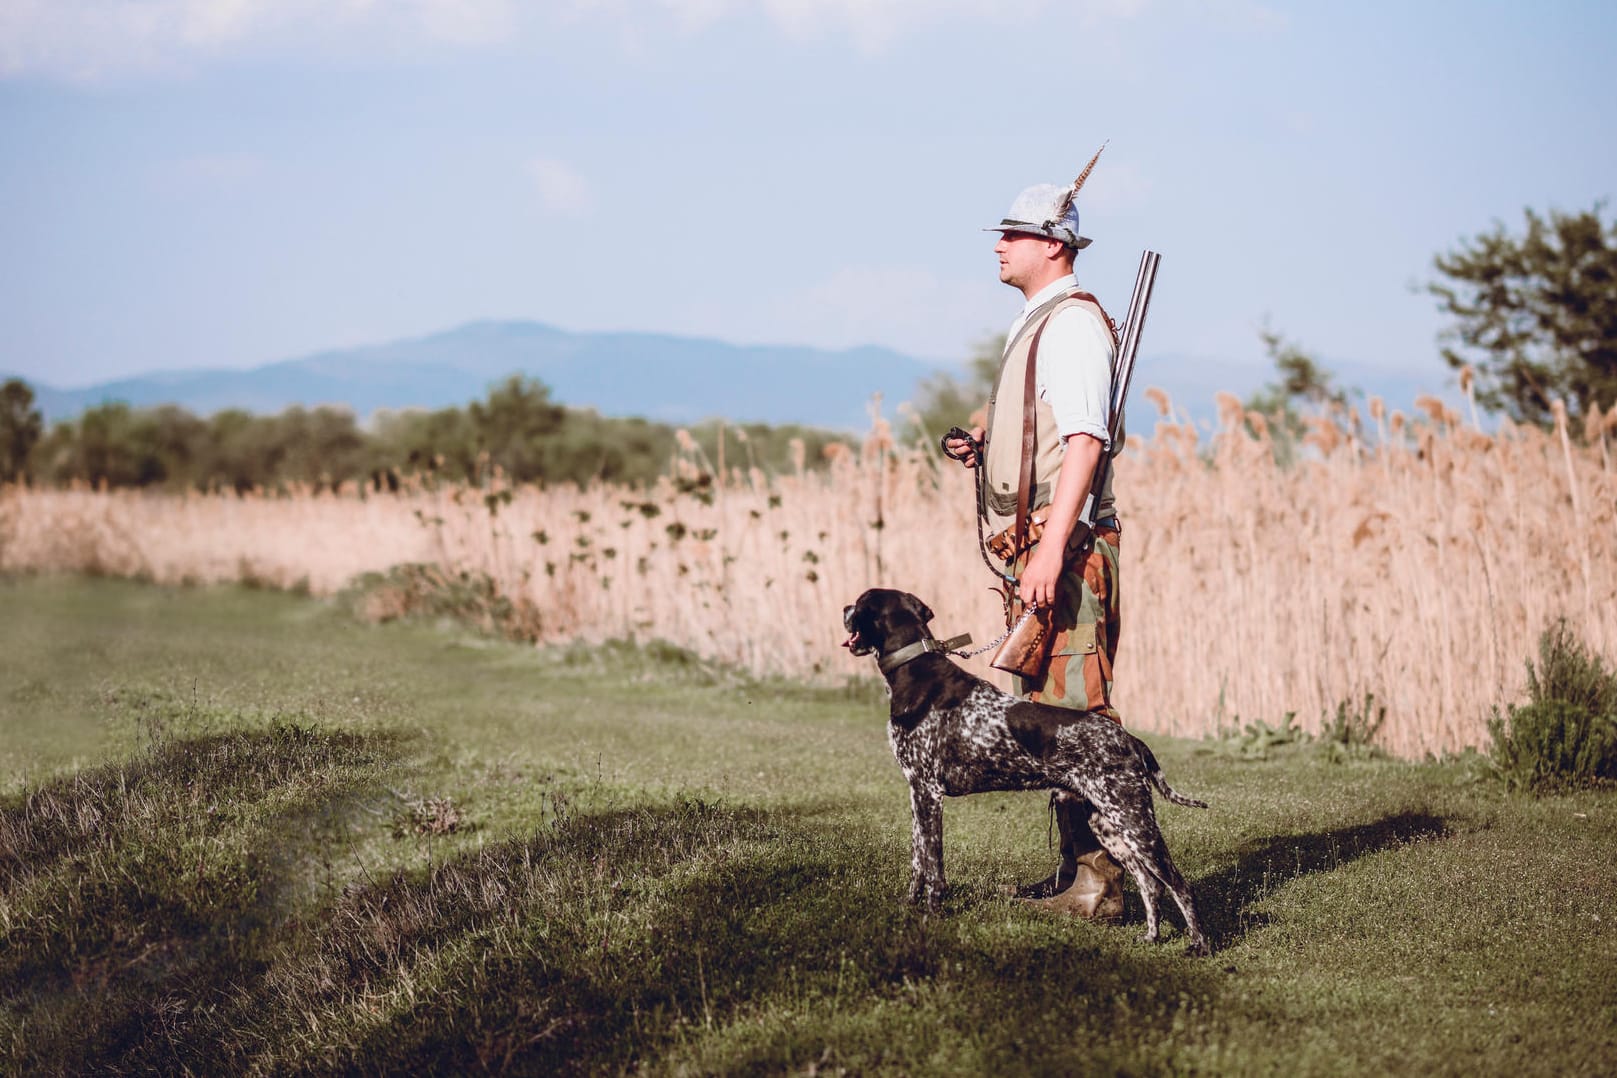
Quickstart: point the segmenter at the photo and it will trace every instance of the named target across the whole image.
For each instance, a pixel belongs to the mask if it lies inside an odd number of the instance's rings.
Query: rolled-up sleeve
[[[1110,334],[1095,315],[1083,308],[1069,307],[1053,316],[1045,328],[1038,348],[1037,373],[1040,395],[1049,403],[1055,416],[1058,432],[1063,439],[1076,434],[1089,434],[1109,447],[1110,441],[1108,426],[1113,348]]]

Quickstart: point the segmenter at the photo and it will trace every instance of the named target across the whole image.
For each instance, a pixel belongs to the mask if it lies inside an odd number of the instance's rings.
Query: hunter
[[[1095,298],[1077,284],[1074,257],[1092,242],[1080,233],[1075,195],[1094,164],[1093,159],[1073,185],[1040,184],[1020,192],[996,230],[1000,281],[1019,290],[1027,302],[1009,328],[1000,371],[988,406],[987,425],[970,432],[983,449],[979,512],[985,518],[989,550],[1019,582],[1007,613],[1032,605],[1052,636],[1042,674],[1012,677],[1014,692],[1047,704],[1096,711],[1120,723],[1110,699],[1119,629],[1118,582],[1120,528],[1111,489],[1110,458],[1117,451],[1109,432],[1113,367],[1119,344],[1114,324]],[[1088,806],[1067,793],[1053,793],[1051,807],[1060,835],[1060,864],[1050,877],[1017,889],[1016,896],[1047,909],[1098,921],[1117,921],[1123,913],[1121,870],[1088,829]],[[979,464],[973,444],[954,437],[945,448],[969,467]],[[1027,436],[1028,386],[1032,385],[1031,438]],[[1098,497],[1093,495],[1097,469],[1103,469]],[[1025,507],[1022,528],[1017,527],[1019,499]]]

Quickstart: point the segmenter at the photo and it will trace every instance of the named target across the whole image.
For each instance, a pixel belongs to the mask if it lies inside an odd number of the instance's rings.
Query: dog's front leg
[[[940,906],[945,885],[942,836],[943,820],[941,791],[926,782],[919,781],[911,783],[912,816],[912,871],[909,898],[910,903],[923,903],[931,910]]]

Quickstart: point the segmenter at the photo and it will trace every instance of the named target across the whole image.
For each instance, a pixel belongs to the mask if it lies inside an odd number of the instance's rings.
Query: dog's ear
[[[934,617],[933,613],[923,602],[913,595],[908,593],[903,593],[902,600],[904,607],[914,614],[924,624],[929,624]]]

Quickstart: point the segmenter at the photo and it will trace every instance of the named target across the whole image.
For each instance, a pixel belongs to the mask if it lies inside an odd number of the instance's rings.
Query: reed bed
[[[1488,435],[1430,398],[1410,418],[1371,402],[1367,418],[1348,410],[1315,417],[1294,462],[1281,466],[1264,421],[1223,396],[1218,432],[1202,435],[1153,390],[1160,416],[1150,437],[1134,436],[1117,462],[1125,568],[1117,704],[1131,727],[1194,737],[1294,713],[1301,728],[1317,731],[1340,713],[1387,714],[1375,742],[1399,756],[1449,752],[1484,744],[1491,709],[1519,698],[1538,633],[1562,616],[1598,654],[1617,652],[1617,487],[1608,444],[1617,406],[1572,438],[1563,415],[1553,433],[1508,424]],[[526,612],[528,630],[540,641],[661,638],[760,674],[833,679],[870,671],[839,648],[841,606],[875,584],[915,591],[933,607],[940,636],[966,631],[985,642],[1002,630],[999,601],[976,551],[970,474],[922,448],[898,447],[880,417],[858,452],[833,445],[826,468],[769,476],[756,469],[717,469],[686,439],[666,479],[645,490],[615,487],[443,486],[418,478],[393,495],[362,491],[184,495],[13,488],[0,493],[0,571],[91,571],[173,584],[239,581],[332,595],[361,573],[413,562],[479,577]]]

